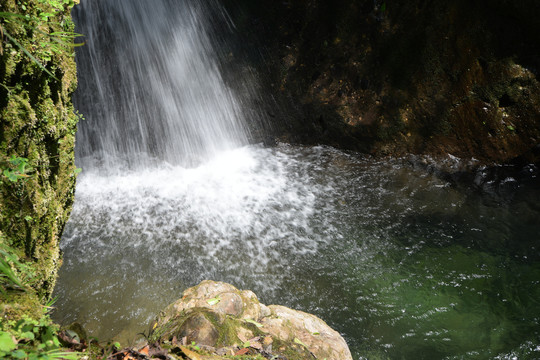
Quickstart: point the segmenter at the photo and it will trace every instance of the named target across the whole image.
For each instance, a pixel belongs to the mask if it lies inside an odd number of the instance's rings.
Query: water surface
[[[181,297],[183,290],[205,279],[226,281],[240,288],[253,290],[264,304],[276,303],[317,314],[344,335],[356,359],[532,359],[540,357],[540,265],[538,248],[540,244],[540,188],[535,167],[527,167],[512,176],[485,171],[461,181],[404,159],[378,161],[358,154],[341,152],[331,148],[281,145],[271,149],[249,146],[227,151],[197,167],[189,168],[156,162],[156,167],[137,171],[94,168],[80,174],[75,205],[62,242],[64,261],[56,291],[58,297],[56,319],[62,322],[80,321],[92,334],[102,338],[134,339],[164,306]]]

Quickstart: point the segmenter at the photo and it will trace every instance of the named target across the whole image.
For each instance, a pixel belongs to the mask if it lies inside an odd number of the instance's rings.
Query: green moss
[[[237,335],[237,330],[239,325],[237,320],[230,317],[226,317],[224,321],[220,322],[213,316],[206,316],[207,319],[211,321],[214,326],[218,329],[219,336],[217,342],[217,347],[229,346],[233,344],[240,344],[241,342]]]
[[[28,158],[30,164],[35,170],[28,179],[14,183],[3,181],[0,185],[0,227],[11,244],[24,252],[27,261],[33,262],[36,270],[36,276],[32,284],[40,298],[46,299],[52,291],[58,268],[61,262],[58,243],[73,202],[75,181],[74,144],[77,120],[71,101],[72,94],[76,87],[76,73],[73,49],[68,47],[52,49],[46,33],[73,30],[69,7],[59,11],[47,2],[31,0],[24,3],[8,0],[2,4],[1,11],[31,17],[27,24],[0,17],[1,27],[20,44],[32,53],[57,79],[50,76],[12,43],[4,42],[4,50],[0,60],[0,69],[5,69],[0,76],[0,164],[12,156]],[[32,20],[43,18],[43,13],[56,13],[45,21]]]
[[[269,335],[252,323],[243,320],[233,316],[228,315],[224,317],[206,308],[190,308],[162,325],[156,328],[149,338],[149,343],[169,343],[176,336],[178,339],[178,332],[186,321],[192,317],[202,314],[213,326],[218,332],[218,338],[214,346],[218,348],[237,346],[244,342],[238,337],[239,333],[247,331],[251,333],[253,337]],[[283,356],[290,360],[310,359],[314,357],[304,346],[291,340],[285,340],[273,338],[272,348],[273,354]],[[224,356],[223,359],[262,359],[261,355],[243,355],[241,356]],[[192,349],[190,349],[202,355],[205,354],[203,350]],[[290,321],[283,325],[293,329]],[[292,329],[290,339],[294,339],[294,331]]]
[[[25,316],[30,318],[37,319],[41,316],[43,307],[37,294],[24,292],[15,292],[11,291],[11,292],[0,293],[0,317],[2,318],[2,322],[13,321],[17,320]]]

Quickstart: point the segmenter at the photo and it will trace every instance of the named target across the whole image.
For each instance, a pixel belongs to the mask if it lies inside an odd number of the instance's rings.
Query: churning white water
[[[180,290],[206,279],[217,279],[243,286],[255,287],[271,295],[285,286],[283,282],[307,259],[316,258],[320,245],[340,238],[324,210],[334,205],[324,203],[321,195],[334,192],[331,186],[314,183],[306,163],[285,149],[278,151],[255,147],[245,147],[225,152],[195,168],[166,165],[147,170],[114,175],[105,175],[89,172],[79,178],[76,203],[61,245],[66,253],[63,275],[56,292],[72,300],[63,304],[62,309],[91,323],[93,318],[100,321],[92,330],[112,337],[123,327],[115,321],[135,321],[135,329],[145,325],[158,309],[155,304],[163,305],[180,295]],[[90,296],[92,308],[84,309]],[[142,311],[142,316],[129,316],[137,313]]]
[[[157,272],[181,271],[189,278],[196,277],[202,279],[218,276],[227,272],[231,281],[239,282],[243,278],[255,276],[279,276],[287,267],[291,259],[282,257],[284,253],[299,256],[316,253],[319,242],[324,241],[323,233],[313,233],[324,224],[313,224],[316,194],[325,190],[310,182],[308,176],[295,172],[295,159],[266,149],[250,147],[226,151],[196,168],[188,168],[163,164],[162,167],[115,175],[103,175],[91,172],[81,177],[77,190],[77,201],[70,226],[63,241],[64,246],[69,247],[74,238],[79,238],[82,231],[89,241],[76,244],[79,252],[118,257],[120,265],[124,260],[130,262],[134,271],[144,272],[136,266],[143,263]],[[324,231],[332,231],[330,226]]]

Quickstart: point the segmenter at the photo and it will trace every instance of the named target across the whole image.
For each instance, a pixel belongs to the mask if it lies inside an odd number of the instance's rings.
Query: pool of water
[[[195,168],[185,168],[160,162],[145,170],[99,169],[83,171],[78,181],[75,206],[61,243],[65,259],[54,295],[58,296],[54,318],[61,323],[81,322],[92,335],[105,339],[115,337],[127,342],[145,330],[158,311],[181,296],[183,290],[205,279],[226,281],[240,288],[253,290],[264,304],[277,303],[318,315],[345,336],[355,359],[540,359],[540,183],[537,169],[531,166],[515,171],[485,169],[468,176],[454,176],[459,160],[448,158],[447,172],[436,171],[423,159],[378,160],[325,147],[302,147],[282,145],[272,149],[250,146],[229,151]]]

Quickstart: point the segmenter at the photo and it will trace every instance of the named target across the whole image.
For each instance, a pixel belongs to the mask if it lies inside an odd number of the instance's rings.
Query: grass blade
[[[53,78],[58,81],[58,79],[48,70],[41,64],[39,60],[32,55],[29,51],[5,31],[4,32],[5,36],[19,48],[24,53],[34,62],[44,71],[48,74]]]

